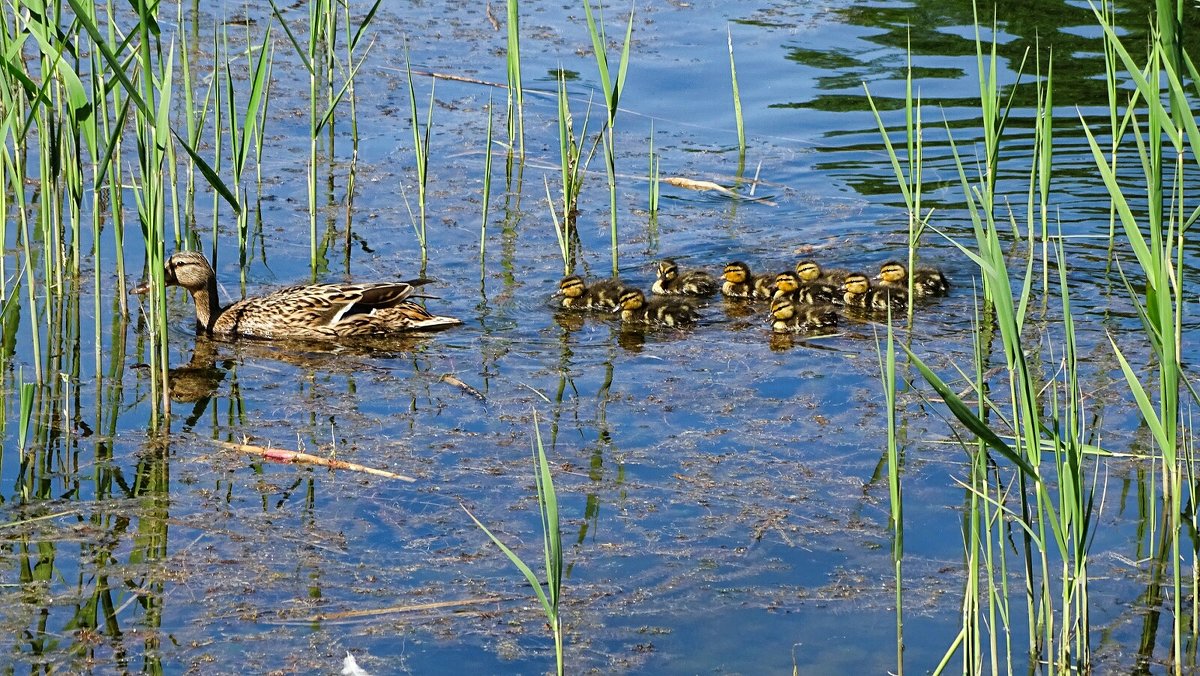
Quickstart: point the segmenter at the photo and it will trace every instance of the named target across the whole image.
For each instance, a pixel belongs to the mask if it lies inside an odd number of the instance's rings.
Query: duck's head
[[[675,280],[678,276],[678,267],[675,261],[670,259],[664,259],[658,262],[657,273],[659,278],[669,282]]]
[[[626,289],[621,294],[614,312],[619,312],[623,310],[637,310],[644,306],[645,302],[645,297],[642,291],[637,289]]]
[[[734,261],[725,266],[722,273],[722,278],[727,281],[736,284],[741,284],[746,282],[750,276],[750,270],[746,263],[739,261]]]
[[[215,272],[205,257],[201,253],[192,251],[180,251],[171,255],[166,262],[164,268],[164,281],[167,286],[179,286],[191,291],[196,291],[206,288],[210,281],[215,278]]]
[[[859,273],[850,273],[845,279],[840,288],[842,291],[854,294],[865,294],[870,288],[870,280],[866,275]]]
[[[794,301],[790,298],[786,296],[781,296],[772,301],[771,306],[771,315],[774,320],[778,320],[785,321],[794,317],[796,313],[796,309]]]
[[[553,296],[560,296],[568,298],[577,298],[583,296],[586,290],[585,284],[581,277],[575,275],[571,275],[563,278],[560,282],[558,291]]]
[[[809,283],[817,281],[822,276],[822,269],[816,262],[809,260],[802,260],[796,264],[795,271],[796,275],[805,283]]]
[[[907,275],[907,270],[903,263],[896,261],[890,261],[882,264],[879,274],[874,278],[890,284],[900,284],[906,281]]]
[[[793,272],[787,271],[777,274],[771,288],[777,293],[787,294],[796,291],[800,285],[800,276]]]

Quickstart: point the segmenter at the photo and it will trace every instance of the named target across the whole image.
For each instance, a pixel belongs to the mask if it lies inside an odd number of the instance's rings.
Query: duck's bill
[[[140,283],[130,289],[129,293],[132,295],[142,295],[148,293],[150,290],[150,284],[149,280]]]

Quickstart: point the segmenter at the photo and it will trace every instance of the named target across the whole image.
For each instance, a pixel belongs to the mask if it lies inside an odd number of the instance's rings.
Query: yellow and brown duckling
[[[771,306],[771,317],[770,322],[774,333],[796,333],[807,332],[822,328],[837,326],[837,314],[831,307],[822,305],[811,305],[797,302],[791,297],[787,295],[780,295],[773,300]]]
[[[733,261],[724,267],[722,275],[723,281],[721,291],[726,297],[765,300],[771,298],[774,292],[772,288],[775,278],[771,275],[756,275],[752,274],[748,265],[741,261]]]
[[[912,272],[912,293],[915,298],[921,298],[946,295],[950,289],[949,281],[941,271],[930,267],[919,267]],[[879,274],[874,278],[880,282],[881,287],[901,289],[908,293],[909,276],[906,266],[898,261],[888,261],[881,266]]]
[[[841,302],[837,287],[828,284],[818,283],[804,283],[796,272],[786,271],[777,275],[773,285],[774,291],[773,298],[787,296],[800,303],[815,304]]]
[[[813,260],[806,259],[798,262],[794,270],[804,284],[824,284],[836,288],[842,284],[851,271],[839,268],[829,269],[823,268]]]
[[[840,287],[844,304],[849,307],[855,307],[874,312],[882,312],[890,308],[899,309],[907,307],[907,293],[900,289],[884,287],[872,287],[869,279],[866,275],[859,273],[851,273],[845,279]]]
[[[610,311],[617,308],[621,293],[626,289],[618,279],[606,279],[587,284],[581,276],[571,275],[560,280],[558,291],[553,295],[561,298],[561,306],[568,309]]]
[[[673,327],[682,326],[694,322],[697,317],[697,309],[688,301],[661,296],[654,296],[649,299],[639,289],[627,289],[621,294],[618,308],[613,312],[620,312],[622,322],[633,324],[663,325]]]
[[[308,339],[325,340],[349,337],[382,336],[407,331],[437,328],[460,324],[457,318],[432,315],[424,308],[408,299],[417,287],[431,281],[424,279],[385,283],[314,284],[289,287],[264,296],[247,298],[224,308],[219,305],[215,272],[204,256],[198,252],[182,251],[171,255],[165,264],[165,285],[184,287],[191,295],[195,304],[197,333],[232,338],[244,337],[264,339]],[[149,281],[132,288],[132,293],[146,293],[149,289]]]
[[[718,288],[716,281],[707,273],[701,270],[681,271],[675,261],[671,259],[663,259],[657,265],[657,278],[651,288],[652,294],[668,295],[709,296],[715,293]]]

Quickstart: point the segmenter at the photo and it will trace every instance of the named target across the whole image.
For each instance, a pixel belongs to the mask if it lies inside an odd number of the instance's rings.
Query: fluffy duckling
[[[775,276],[773,299],[786,295],[798,303],[815,304],[840,302],[840,297],[835,286],[821,283],[804,283],[797,273],[786,271]]]
[[[948,280],[941,271],[930,267],[921,267],[914,270],[912,274],[912,294],[916,298],[947,295],[950,286]],[[881,287],[900,289],[908,291],[908,279],[909,275],[905,265],[898,261],[889,261],[882,265],[879,274],[874,278],[880,282]]]
[[[600,280],[589,285],[580,277],[576,275],[569,275],[560,281],[558,290],[553,296],[562,298],[561,303],[563,308],[582,310],[612,310],[616,308],[620,297],[625,288],[619,280],[613,279]]]
[[[657,265],[657,279],[653,284],[651,290],[653,294],[670,295],[709,296],[716,292],[718,286],[715,280],[707,273],[701,270],[696,270],[681,272],[675,261],[671,259],[663,259]]]
[[[736,298],[759,299],[763,300],[771,298],[773,294],[772,285],[775,279],[770,275],[756,275],[752,274],[747,264],[740,261],[735,261],[726,265],[723,270],[722,277],[724,281],[721,288],[723,294],[728,297]]]
[[[850,272],[844,269],[824,269],[814,261],[805,259],[798,262],[795,267],[795,271],[803,283],[808,284],[819,283],[831,286],[835,288],[841,285]]]
[[[635,289],[627,289],[621,294],[618,306],[613,312],[620,312],[622,322],[640,324],[656,324],[674,327],[689,324],[695,321],[698,313],[693,305],[685,301],[660,296],[647,299],[641,290]]]
[[[771,305],[771,325],[774,333],[790,333],[807,332],[820,328],[837,326],[837,314],[833,309],[827,306],[815,306],[798,303],[792,298],[786,295],[776,296]]]
[[[851,273],[845,279],[840,288],[843,294],[843,301],[846,306],[860,308],[870,311],[880,312],[885,311],[890,307],[895,310],[907,307],[907,293],[900,289],[883,287],[871,288],[870,280],[866,275],[858,273]]]

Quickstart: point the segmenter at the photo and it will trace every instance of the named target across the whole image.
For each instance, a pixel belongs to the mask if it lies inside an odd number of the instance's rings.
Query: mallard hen
[[[707,273],[701,270],[694,270],[681,272],[675,261],[671,259],[663,259],[657,265],[657,278],[651,288],[652,293],[663,295],[709,296],[715,293],[718,288],[717,282]]]
[[[563,308],[608,311],[616,308],[620,297],[625,288],[623,284],[617,279],[610,279],[602,280],[588,284],[580,277],[573,274],[562,279],[559,284],[559,290],[553,295],[562,298],[561,303]]]
[[[425,279],[389,283],[323,284],[292,286],[264,296],[247,298],[223,308],[219,305],[215,273],[205,257],[197,252],[182,251],[171,255],[165,265],[165,281],[168,286],[181,286],[190,293],[195,304],[197,333],[227,337],[244,337],[266,339],[330,339],[361,336],[376,336],[462,324],[457,318],[433,315],[414,302],[407,300],[418,286],[428,283]],[[133,293],[145,293],[149,288],[149,281],[133,289]]]
[[[912,274],[912,293],[915,298],[920,298],[946,295],[950,287],[949,281],[941,271],[931,267],[917,267]],[[901,289],[908,293],[909,275],[906,266],[898,261],[889,261],[881,266],[879,274],[874,278],[880,282],[881,287]]]
[[[626,289],[621,296],[619,306],[614,312],[620,312],[622,322],[636,324],[656,324],[674,327],[693,323],[697,317],[697,310],[692,304],[682,300],[661,296],[646,298],[642,291],[635,289]]]

